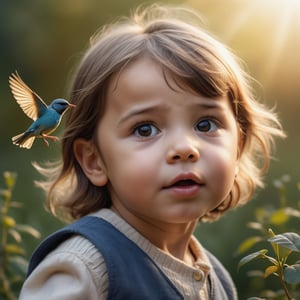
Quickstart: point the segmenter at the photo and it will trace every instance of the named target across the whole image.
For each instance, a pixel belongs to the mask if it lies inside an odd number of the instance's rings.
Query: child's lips
[[[182,173],[178,175],[169,182],[164,188],[169,188],[173,186],[181,186],[198,185],[202,185],[204,184],[202,179],[197,175],[193,173],[189,172],[190,173]]]
[[[198,194],[200,189],[204,185],[203,181],[199,177],[192,173],[184,173],[175,177],[170,183],[166,185],[163,189],[169,191],[173,194],[177,196],[194,196]]]

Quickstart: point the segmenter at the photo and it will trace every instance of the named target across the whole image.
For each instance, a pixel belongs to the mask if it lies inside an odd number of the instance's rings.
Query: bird
[[[76,105],[70,103],[66,100],[60,98],[53,100],[49,106],[45,103],[39,95],[29,88],[21,78],[17,71],[9,76],[9,85],[14,98],[26,115],[33,120],[33,122],[26,131],[13,137],[12,138],[12,143],[20,147],[30,149],[32,146],[35,138],[42,138],[48,148],[49,144],[48,139],[58,142],[59,138],[50,134],[58,127],[65,112],[70,108],[74,108]]]

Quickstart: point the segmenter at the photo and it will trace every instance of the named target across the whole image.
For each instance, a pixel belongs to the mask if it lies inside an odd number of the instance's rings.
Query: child
[[[214,221],[228,210],[248,201],[256,187],[262,187],[262,175],[267,168],[274,136],[284,136],[277,116],[255,100],[249,86],[249,79],[228,49],[191,21],[196,15],[186,10],[154,6],[136,12],[133,18],[106,27],[93,39],[75,74],[69,100],[77,106],[68,116],[62,142],[62,164],[39,170],[51,180],[40,184],[48,193],[48,206],[55,215],[63,212],[77,222],[47,239],[32,257],[27,278],[21,292],[20,299],[218,299],[237,299],[235,287],[229,275],[220,262],[197,241],[193,233],[199,221]]]

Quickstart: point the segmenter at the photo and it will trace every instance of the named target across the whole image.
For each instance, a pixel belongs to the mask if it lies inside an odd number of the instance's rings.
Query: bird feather
[[[32,146],[35,139],[35,136],[27,137],[25,139],[24,134],[25,133],[22,133],[17,135],[13,137],[12,136],[12,140],[13,144],[17,145],[22,148],[25,148],[30,149]]]
[[[47,108],[47,106],[40,96],[30,89],[21,78],[17,72],[14,73],[9,76],[9,84],[13,95],[19,105],[27,116],[35,121],[36,119],[44,113]]]

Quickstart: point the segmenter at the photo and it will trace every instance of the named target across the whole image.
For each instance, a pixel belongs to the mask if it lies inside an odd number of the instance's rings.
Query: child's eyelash
[[[130,132],[132,133],[136,131],[137,129],[138,128],[143,125],[152,125],[156,127],[158,126],[155,123],[155,122],[148,120],[149,121],[145,120],[144,121],[140,121],[136,123],[132,126],[131,125]]]
[[[222,121],[221,123],[220,119],[215,116],[209,115],[202,117],[197,120],[196,124],[197,124],[202,121],[207,120],[209,120],[213,122],[220,127],[222,126]]]
[[[158,128],[157,124],[154,122],[150,120],[144,120],[136,123],[132,126],[130,127],[130,131],[133,132],[139,127],[143,125],[152,125]],[[219,126],[217,127],[222,127],[222,123],[219,119],[214,116],[210,115],[207,115],[207,116],[199,118],[196,122],[195,125],[196,125],[200,122],[205,120],[209,120],[215,123]]]

